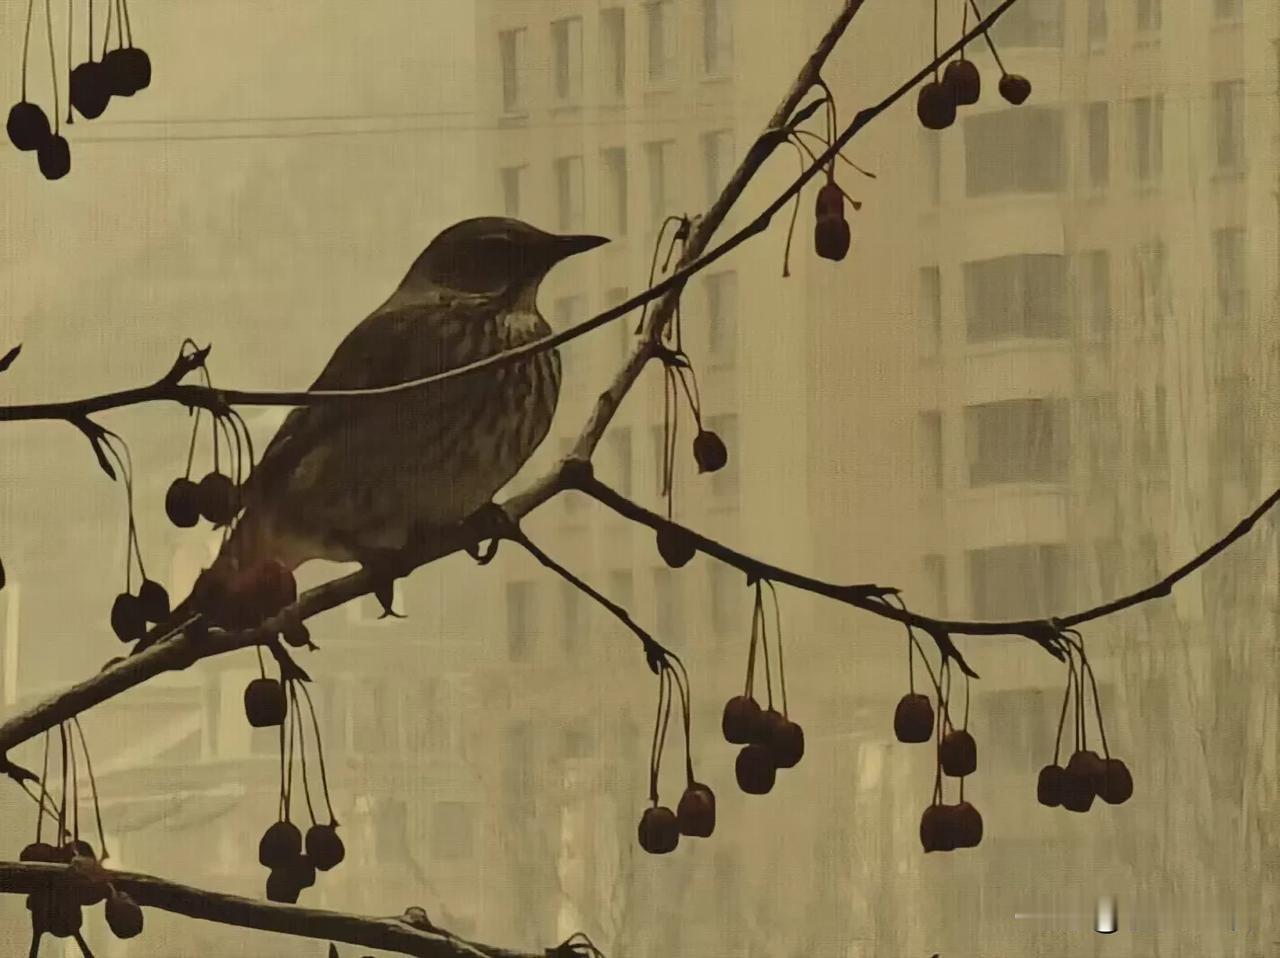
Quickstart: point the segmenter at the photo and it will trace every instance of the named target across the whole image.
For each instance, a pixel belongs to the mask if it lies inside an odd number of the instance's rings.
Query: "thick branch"
[[[112,885],[133,897],[140,905],[219,924],[380,949],[423,958],[546,958],[542,954],[516,951],[468,942],[448,935],[421,930],[398,918],[373,918],[256,900],[187,886],[144,874],[108,871],[107,876]],[[0,893],[26,894],[46,888],[67,874],[67,866],[27,863],[0,862]]]

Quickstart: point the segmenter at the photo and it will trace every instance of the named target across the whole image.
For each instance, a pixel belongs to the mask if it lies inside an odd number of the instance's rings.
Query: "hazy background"
[[[900,629],[783,589],[791,714],[806,727],[809,754],[763,799],[738,793],[718,714],[743,677],[752,597],[739,575],[700,557],[678,572],[661,565],[648,535],[569,495],[529,519],[530,534],[620,602],[687,659],[694,680],[694,767],[720,798],[717,834],[656,859],[636,848],[656,690],[633,638],[511,547],[486,570],[455,557],[399,583],[402,620],[377,621],[372,601],[319,616],[309,657],[347,861],[302,894],[302,903],[385,916],[417,903],[453,931],[487,942],[544,949],[583,929],[609,954],[1261,956],[1274,953],[1280,846],[1277,842],[1277,539],[1272,518],[1167,599],[1087,627],[1112,749],[1134,769],[1134,800],[1075,816],[1034,803],[1035,772],[1052,757],[1062,667],[1021,639],[960,640],[982,680],[971,690],[980,769],[965,787],[987,822],[978,849],[923,856],[916,831],[934,779],[929,751],[892,740],[891,709],[908,684]],[[919,611],[972,618],[1062,614],[1145,586],[1215,540],[1277,484],[1275,297],[1277,292],[1278,18],[1270,1],[1019,2],[996,34],[1006,66],[1031,78],[1032,99],[1015,111],[995,95],[996,65],[978,48],[984,99],[941,134],[920,130],[911,97],[859,135],[849,153],[875,180],[838,168],[842,184],[862,202],[849,259],[832,265],[812,254],[812,191],[803,196],[788,279],[781,278],[786,217],[687,289],[682,313],[709,424],[728,440],[732,464],[714,477],[695,476],[684,415],[675,516],[750,552],[840,581],[893,583]],[[814,0],[772,8],[739,0],[372,0],[368,3],[139,0],[131,8],[134,36],[155,64],[151,88],[70,129],[72,173],[47,184],[28,155],[1,153],[0,350],[22,341],[23,356],[0,380],[0,402],[63,399],[150,381],[166,370],[184,336],[211,343],[218,384],[291,389],[308,384],[343,334],[384,297],[429,238],[462,216],[508,212],[549,229],[603,231],[616,242],[551,276],[541,306],[556,326],[582,318],[644,286],[661,217],[707,207],[840,5]],[[247,729],[240,698],[257,660],[243,652],[129,692],[85,719],[115,863],[223,891],[262,895],[256,840],[275,817],[276,738]],[[5,715],[93,670],[119,651],[106,617],[124,578],[125,492],[99,473],[81,435],[62,423],[30,423],[0,429],[0,548],[10,580],[0,599]],[[210,555],[214,537],[167,526],[162,492],[185,465],[190,421],[175,408],[113,411],[101,421],[128,439],[140,475],[135,501],[147,569],[178,597]],[[931,5],[868,1],[826,71],[844,120],[894,87],[930,54]],[[85,922],[97,955],[322,954],[324,947],[147,913],[147,934],[126,949],[93,913]],[[601,476],[655,508],[662,377],[645,374],[597,455]],[[566,347],[562,411],[530,474],[557,455],[622,357],[631,325],[622,322]],[[25,4],[0,6],[0,84],[17,99]],[[35,807],[12,786],[0,794],[10,857],[29,839]],[[795,174],[790,150],[777,151],[739,207],[754,212]],[[27,947],[22,900],[0,900],[3,953]],[[1122,931],[1106,939],[1088,930],[1098,894],[1119,896]],[[662,801],[678,802],[684,746],[673,739],[664,766]],[[46,96],[42,22],[36,19],[31,96]],[[246,409],[261,448],[281,413]],[[66,6],[54,5],[56,48],[64,51]],[[943,10],[944,39],[959,30],[959,4]],[[211,465],[206,430],[194,472]],[[35,742],[13,757],[39,766]]]

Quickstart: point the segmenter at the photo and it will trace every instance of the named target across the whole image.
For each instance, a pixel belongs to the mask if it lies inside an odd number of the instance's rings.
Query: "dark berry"
[[[328,871],[342,862],[345,856],[345,847],[337,832],[335,824],[313,824],[306,833],[305,844],[307,858],[313,863],[315,868],[322,871]]]
[[[951,90],[938,81],[929,81],[921,86],[917,101],[917,114],[922,125],[931,130],[942,130],[954,124],[956,113],[956,105]]]
[[[1098,797],[1110,804],[1123,804],[1133,795],[1133,781],[1130,771],[1122,760],[1115,758],[1104,759],[1095,782],[1095,786]]]
[[[638,839],[642,848],[652,854],[665,854],[674,850],[678,845],[680,833],[675,813],[665,806],[656,806],[645,809],[638,827]]]
[[[51,127],[48,118],[41,107],[33,103],[23,101],[14,105],[8,114],[7,131],[10,140],[17,149],[24,151],[37,150],[52,134]]]
[[[983,820],[977,809],[970,803],[966,801],[954,806],[950,813],[956,848],[969,848],[976,847],[981,841],[983,834]]]
[[[695,460],[701,473],[715,472],[721,469],[727,464],[728,456],[727,448],[717,433],[707,430],[701,430],[694,439],[693,450]]]
[[[834,261],[842,261],[849,251],[851,244],[851,232],[848,222],[843,216],[837,217],[819,217],[815,223],[815,231],[814,236],[815,250],[820,257]]]
[[[779,769],[791,768],[797,765],[804,754],[805,742],[803,728],[795,722],[783,717],[782,722],[773,726],[768,744],[773,754],[775,763]]]
[[[38,863],[56,863],[60,861],[59,852],[54,846],[44,842],[34,842],[24,847],[20,853],[20,861]]]
[[[817,193],[815,207],[815,218],[820,219],[827,217],[844,218],[844,195],[842,190],[832,179],[821,187]]]
[[[110,619],[112,630],[121,642],[132,642],[142,638],[146,633],[146,617],[139,598],[127,593],[117,595],[111,610]]]
[[[143,928],[144,921],[142,909],[133,898],[123,891],[118,891],[107,898],[105,909],[106,920],[109,928],[116,937],[122,939],[130,939],[140,934]]]
[[[140,608],[147,621],[158,624],[168,618],[171,610],[169,595],[162,585],[150,579],[144,580],[139,588],[138,597]]]
[[[975,64],[968,59],[960,59],[951,62],[945,69],[942,82],[951,92],[956,105],[972,105],[980,99],[981,83],[980,74]]]
[[[950,812],[948,806],[937,804],[928,806],[922,815],[919,832],[922,845],[925,852],[942,851],[952,851],[955,847],[955,838],[950,823]]]
[[[314,886],[316,878],[316,869],[313,863],[304,855],[300,855],[280,868],[300,890]]]
[[[1062,803],[1065,786],[1065,772],[1061,767],[1054,764],[1043,766],[1039,773],[1037,783],[1037,801],[1047,807],[1059,807]]]
[[[1065,768],[1061,804],[1067,810],[1079,813],[1087,812],[1092,806],[1096,793],[1096,787],[1101,761],[1095,753],[1086,750],[1075,752]]]
[[[755,734],[750,743],[771,747],[775,736],[785,720],[779,711],[771,707],[762,711],[754,730]]]
[[[697,550],[695,541],[689,533],[680,527],[670,524],[665,524],[657,531],[657,545],[659,553],[668,566],[675,568],[684,567],[695,555]]]
[[[952,730],[944,735],[940,748],[940,759],[944,773],[953,777],[962,777],[973,773],[976,769],[976,743],[971,734],[964,730]]]
[[[106,52],[101,62],[104,83],[112,96],[132,96],[137,89],[130,65],[130,59],[128,51],[123,47]]]
[[[1026,77],[1015,74],[1005,74],[999,82],[998,87],[1001,96],[1014,105],[1020,105],[1029,97],[1031,90],[1031,83]]]
[[[288,821],[277,821],[264,832],[259,844],[259,861],[262,866],[274,870],[280,869],[301,857],[302,851],[302,836],[297,827]]]
[[[37,156],[38,166],[42,174],[47,180],[54,181],[61,179],[70,171],[71,163],[69,144],[65,138],[58,134],[54,134],[40,144],[37,150]]]
[[[83,914],[81,906],[68,895],[56,893],[52,895],[48,917],[48,932],[53,936],[59,938],[69,938],[73,936],[81,929],[83,922]]]
[[[198,498],[200,514],[208,521],[217,526],[225,526],[233,520],[238,510],[238,497],[235,485],[230,478],[218,472],[210,472],[198,484]]]
[[[152,66],[148,54],[140,48],[130,46],[123,49],[122,53],[125,54],[129,78],[134,92],[147,88],[151,84],[152,72]]]
[[[896,738],[902,743],[920,743],[929,741],[933,735],[934,712],[929,698],[923,694],[909,693],[902,697],[896,707],[894,718],[894,729]]]
[[[86,119],[96,119],[104,112],[109,102],[111,94],[108,84],[108,74],[102,63],[87,61],[73,68],[70,78],[70,98],[72,106]]]
[[[291,870],[284,868],[277,868],[270,871],[266,884],[266,896],[270,901],[279,903],[296,904],[302,888],[297,882],[297,876]]]
[[[722,719],[722,731],[726,741],[732,744],[748,744],[756,739],[756,727],[760,720],[762,712],[757,702],[751,696],[741,695],[728,700],[724,709]]]
[[[772,788],[776,779],[776,766],[772,752],[767,747],[751,743],[741,750],[735,762],[735,775],[740,788],[744,793],[758,795],[767,794]]]
[[[283,687],[279,681],[272,678],[261,677],[251,681],[246,688],[244,695],[244,706],[246,716],[250,725],[256,728],[263,728],[282,725],[287,713],[287,699]]]
[[[181,477],[173,481],[166,492],[165,503],[166,514],[171,522],[179,528],[191,528],[197,524],[201,515],[199,486],[189,478]]]
[[[680,833],[692,837],[708,837],[713,833],[716,819],[716,805],[714,793],[708,786],[696,782],[689,785],[684,792],[678,805],[676,815]]]

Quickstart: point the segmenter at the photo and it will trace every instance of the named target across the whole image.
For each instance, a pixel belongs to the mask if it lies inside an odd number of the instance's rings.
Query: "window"
[[[742,590],[743,582],[742,573],[735,569],[721,562],[708,563],[712,629],[717,636],[731,636],[738,633],[744,625],[742,614],[744,594]]]
[[[441,801],[435,803],[432,814],[431,831],[431,846],[433,859],[455,861],[470,857],[473,850],[474,822],[474,806],[470,803],[454,801]]]
[[[945,616],[947,612],[947,592],[946,563],[945,556],[938,554],[928,554],[923,557],[923,568],[925,581],[930,593],[929,598],[932,606],[929,611],[938,616]]]
[[[634,583],[632,570],[627,569],[613,570],[609,573],[609,590],[607,594],[610,599],[630,612],[634,612]]]
[[[628,174],[625,147],[614,147],[602,150],[602,204],[605,229],[613,235],[619,237],[626,235],[628,224]]]
[[[521,217],[521,183],[525,167],[521,166],[503,168],[500,172],[504,214],[509,217],[516,218]]]
[[[922,131],[922,150],[924,157],[925,172],[924,176],[925,182],[924,194],[929,205],[936,206],[940,203],[941,195],[941,138],[933,131]]]
[[[941,414],[935,410],[920,413],[918,421],[919,427],[919,445],[923,488],[931,490],[941,489],[943,485],[943,448]]]
[[[1008,482],[1059,482],[1065,480],[1067,472],[1068,426],[1062,402],[1037,398],[1000,401],[970,406],[965,409],[970,484],[975,487]]]
[[[1162,338],[1167,305],[1167,248],[1162,240],[1151,240],[1138,245],[1134,252],[1136,285],[1139,308],[1138,319],[1144,334],[1150,338],[1157,339]]]
[[[632,493],[633,455],[631,426],[615,426],[607,435],[607,444],[610,450],[610,458],[613,464],[611,480],[615,485],[616,490],[622,495],[630,497]]]
[[[358,684],[358,693],[352,701],[352,736],[353,750],[362,754],[387,754],[397,747],[398,729],[396,710],[387,706],[392,699],[388,695],[387,680],[380,678],[371,679],[367,678]]]
[[[942,333],[940,271],[936,265],[919,269],[919,326],[921,337],[921,355],[925,358],[931,358],[937,355],[941,345]]]
[[[1134,173],[1139,183],[1147,183],[1157,180],[1162,176],[1163,164],[1163,96],[1134,99],[1133,104],[1134,142]]]
[[[564,232],[580,231],[583,227],[584,217],[583,174],[583,165],[581,156],[558,157],[554,162],[558,218],[558,228]]]
[[[1245,320],[1248,304],[1248,290],[1245,263],[1246,250],[1245,241],[1245,231],[1241,228],[1229,228],[1216,231],[1213,236],[1216,282],[1216,294],[1219,322],[1227,324],[1240,324]]]
[[[1094,102],[1086,106],[1088,185],[1097,190],[1106,187],[1109,180],[1110,139],[1109,132],[1109,108],[1107,102]]]
[[[674,166],[675,142],[670,140],[649,142],[646,146],[649,180],[650,218],[655,231],[661,224],[667,215],[675,213],[678,198],[674,195],[677,184],[676,171]]]
[[[1105,42],[1108,31],[1107,11],[1106,0],[1089,0],[1088,8],[1087,38],[1090,45],[1096,46]]]
[[[534,583],[526,581],[512,581],[507,584],[507,637],[510,657],[516,661],[525,661],[528,657],[536,629],[536,617]]]
[[[553,55],[555,94],[557,100],[563,103],[574,103],[580,101],[582,90],[582,21],[580,16],[552,21],[551,26],[552,50]]]
[[[659,0],[647,4],[645,8],[648,32],[648,77],[651,83],[661,83],[673,78],[675,63],[674,43],[676,36],[676,25],[670,0]]]
[[[703,32],[704,72],[709,75],[723,75],[728,73],[732,65],[733,50],[732,15],[730,8],[732,0],[702,0],[703,14]]]
[[[991,27],[991,35],[997,46],[1054,48],[1061,46],[1063,41],[1062,0],[1020,0]]]
[[[1243,80],[1232,80],[1213,83],[1212,109],[1216,164],[1219,171],[1238,171],[1244,166],[1244,115],[1245,105]]]
[[[532,724],[529,720],[521,720],[511,723],[508,727],[506,735],[506,756],[502,765],[505,771],[504,795],[511,799],[528,798],[531,791],[535,756],[534,751],[535,747]]]
[[[1094,482],[1105,481],[1114,474],[1119,462],[1119,419],[1115,394],[1108,393],[1083,398],[1079,420],[1080,446],[1085,457],[1084,470],[1089,480]]]
[[[1069,333],[1064,301],[1065,283],[1065,259],[1058,254],[1020,254],[963,264],[966,301],[966,330],[969,343],[980,343],[1020,337],[1039,338],[1065,338]]]
[[[620,101],[625,98],[626,86],[626,49],[625,10],[620,7],[602,9],[600,16],[601,44],[600,43],[603,92],[606,99]]]
[[[733,133],[729,130],[708,131],[702,135],[702,148],[704,163],[704,178],[708,205],[713,203],[727,184],[733,172],[734,148]]]
[[[1111,322],[1110,261],[1109,253],[1103,249],[1080,253],[1079,266],[1081,328],[1083,336],[1090,342],[1104,342],[1109,339]]]
[[[653,568],[653,576],[655,611],[654,621],[657,625],[657,633],[654,638],[665,645],[670,638],[683,635],[688,625],[683,610],[683,592],[684,578],[668,567],[664,565]]]
[[[967,556],[972,614],[980,619],[996,619],[1041,617],[1059,612],[1067,606],[1069,565],[1067,546],[1060,544],[1018,544],[968,551]]]
[[[737,353],[737,274],[733,270],[707,274],[704,283],[707,299],[709,350],[711,360],[716,365],[733,367],[736,363]]]
[[[623,359],[629,356],[635,344],[635,325],[637,321],[636,314],[618,320],[614,324],[619,344],[619,356]],[[618,305],[628,300],[628,291],[626,287],[612,287],[605,293],[605,304],[606,308]]]
[[[581,645],[584,627],[582,592],[575,585],[565,580],[561,580],[560,585],[561,627],[565,651],[571,654]]]
[[[1221,21],[1238,21],[1241,19],[1243,10],[1243,0],[1215,0],[1215,17]]]
[[[1253,412],[1246,398],[1249,394],[1247,376],[1232,376],[1219,379],[1216,384],[1217,423],[1213,439],[1215,450],[1214,459],[1218,466],[1218,474],[1224,479],[1243,480],[1248,472],[1251,445],[1247,427],[1249,417]]]
[[[1020,107],[971,116],[964,121],[967,196],[974,197],[1010,193],[1055,191],[1063,188],[1064,176],[1063,150],[1065,145],[1061,110],[1041,107]]]
[[[736,505],[736,500],[739,493],[739,475],[738,416],[734,412],[708,417],[706,421],[707,428],[717,433],[728,449],[728,460],[725,466],[711,475],[711,487],[713,495],[718,499]]]
[[[1160,30],[1162,21],[1161,0],[1137,0],[1136,13],[1136,29],[1141,33],[1152,33]]]
[[[525,96],[522,79],[525,66],[526,44],[526,31],[522,28],[502,31],[499,34],[499,44],[502,79],[502,100],[504,112],[511,113],[521,111],[525,106]]]

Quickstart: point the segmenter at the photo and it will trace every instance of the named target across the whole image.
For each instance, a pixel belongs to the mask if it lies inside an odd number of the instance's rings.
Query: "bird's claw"
[[[475,538],[464,548],[468,555],[481,565],[487,565],[495,558],[502,539],[511,537],[518,529],[517,524],[500,505],[491,502],[481,507],[466,522],[467,529]],[[488,544],[481,545],[486,539]]]
[[[373,594],[382,607],[382,614],[377,617],[381,620],[389,617],[402,619],[407,617],[395,611],[393,607],[394,593],[394,579],[388,578],[382,580],[374,590]]]

